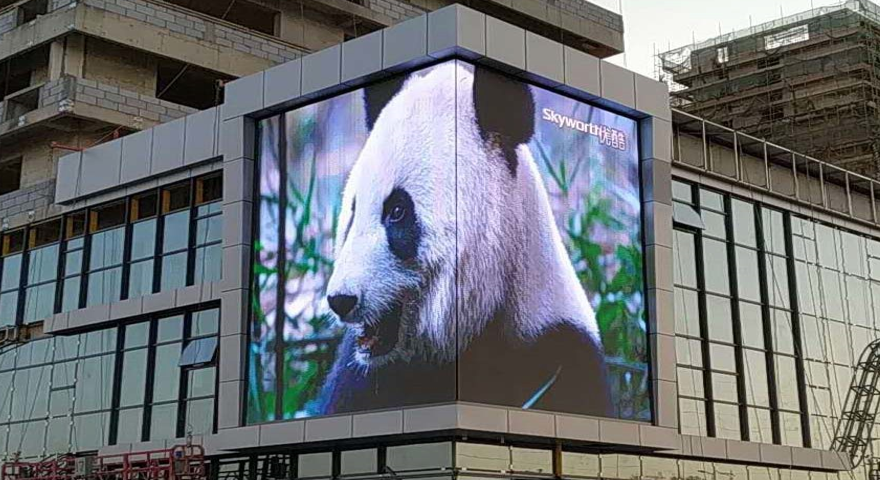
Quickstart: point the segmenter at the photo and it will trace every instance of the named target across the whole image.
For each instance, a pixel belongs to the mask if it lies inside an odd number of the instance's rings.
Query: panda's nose
[[[358,297],[351,295],[339,294],[341,295],[332,295],[328,297],[328,302],[331,309],[344,321],[346,316],[353,310],[357,303]]]

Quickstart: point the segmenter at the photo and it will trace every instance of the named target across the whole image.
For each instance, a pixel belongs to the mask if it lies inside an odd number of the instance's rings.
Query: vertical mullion
[[[708,329],[707,306],[705,280],[705,262],[703,256],[703,230],[696,230],[694,234],[694,241],[695,249],[694,256],[696,263],[698,310],[702,360],[703,366],[703,383],[705,398],[706,422],[708,436],[716,437],[716,430],[714,408],[714,395],[712,385],[712,365]],[[699,200],[699,190],[696,185],[692,185],[691,189],[694,205],[699,213],[700,209]]]
[[[761,302],[762,322],[764,330],[764,344],[766,352],[768,387],[770,406],[772,435],[774,444],[782,444],[780,424],[779,403],[777,392],[777,379],[775,363],[774,335],[769,298],[769,288],[767,279],[766,250],[763,223],[763,208],[756,204],[752,204],[753,208],[756,233],[759,279]]]
[[[23,228],[23,249],[21,253],[22,257],[20,265],[21,265],[18,287],[19,294],[17,300],[15,325],[22,325],[24,318],[24,312],[26,304],[27,288],[27,279],[30,266],[30,251],[29,244],[30,226]]]
[[[157,193],[158,205],[156,223],[156,228],[154,252],[153,278],[152,293],[156,293],[160,291],[161,287],[161,278],[162,272],[164,235],[165,223],[165,215],[163,211],[162,188]]]
[[[117,329],[117,345],[115,354],[116,356],[115,361],[111,399],[111,409],[109,426],[110,430],[108,441],[108,445],[115,445],[118,438],[118,427],[120,404],[122,375],[125,352],[125,339],[126,327],[121,324]]]
[[[147,349],[147,367],[144,402],[142,430],[142,441],[148,441],[150,437],[151,423],[153,404],[153,388],[155,373],[156,346],[158,325],[158,321],[154,318],[150,320]]]
[[[276,397],[275,408],[276,420],[283,418],[284,372],[284,344],[283,337],[285,308],[286,260],[286,220],[288,175],[287,164],[286,115],[281,115],[279,119],[278,151],[279,171],[279,232],[277,264],[277,301],[275,321],[275,385]]]
[[[67,261],[67,250],[66,227],[67,216],[61,216],[61,234],[59,242],[59,254],[56,271],[56,284],[54,297],[53,314],[61,312],[64,284],[66,277],[65,272]]]
[[[135,222],[127,221],[124,227],[123,254],[120,290],[120,299],[125,300],[129,297],[131,262],[131,254]],[[126,219],[128,220],[129,211],[131,207],[130,201],[126,201]]]
[[[798,295],[798,286],[796,280],[796,269],[790,213],[783,213],[785,240],[787,275],[791,324],[793,333],[796,372],[802,431],[803,447],[810,448],[812,443],[811,438],[807,392],[805,356],[803,352],[803,348]]]
[[[187,381],[187,374],[191,367],[177,367],[180,369],[178,391],[177,414],[176,437],[179,438],[187,435],[186,428],[187,422],[185,417],[188,394]],[[191,333],[192,311],[187,311],[184,316],[183,329],[183,337],[181,343],[181,355],[187,346]]]
[[[189,217],[188,221],[189,227],[187,246],[186,276],[185,283],[186,287],[194,284],[195,255],[195,248],[197,241],[198,207],[196,204],[196,185],[197,179],[192,179],[190,185],[190,196]]]
[[[83,244],[83,262],[81,270],[80,268],[81,277],[79,297],[77,308],[83,308],[86,304],[89,285],[89,280],[91,268],[92,242],[91,221],[91,208],[85,212],[85,226]]]
[[[731,300],[731,318],[733,330],[735,357],[737,372],[737,383],[740,420],[740,432],[742,440],[750,440],[750,431],[748,415],[747,382],[745,371],[745,353],[743,347],[741,315],[739,300],[738,281],[738,272],[736,260],[736,245],[734,235],[734,227],[732,202],[729,195],[724,195],[724,201],[727,248],[727,256],[729,276],[729,285]]]

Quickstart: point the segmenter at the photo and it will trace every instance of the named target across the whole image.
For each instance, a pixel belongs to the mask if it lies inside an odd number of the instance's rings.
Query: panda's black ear
[[[530,88],[526,83],[517,81],[483,67],[475,66],[473,90],[476,120],[485,140],[494,140],[499,142],[504,153],[511,173],[515,174],[517,166],[516,147],[529,141],[534,134],[535,122],[535,104]]]
[[[387,104],[398,92],[402,88],[406,78],[405,76],[398,76],[391,79],[369,86],[364,89],[364,99],[367,129],[371,131],[377,119],[384,108]]]

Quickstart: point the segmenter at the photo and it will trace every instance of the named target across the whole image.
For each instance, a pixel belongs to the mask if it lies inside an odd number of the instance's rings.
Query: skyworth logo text
[[[565,115],[560,114],[549,108],[543,108],[542,115],[544,120],[555,124],[560,128],[567,128],[576,130],[596,137],[601,144],[623,151],[627,150],[628,140],[625,133],[619,130],[607,126],[585,122]]]

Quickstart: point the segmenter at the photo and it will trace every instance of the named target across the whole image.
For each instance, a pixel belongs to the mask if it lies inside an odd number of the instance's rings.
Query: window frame
[[[162,292],[162,260],[173,255],[186,254],[185,275],[179,288],[196,284],[196,258],[200,251],[222,245],[222,225],[220,239],[200,243],[197,237],[198,222],[222,216],[222,171],[218,170],[190,178],[184,181],[155,187],[121,198],[29,224],[0,233],[0,280],[10,257],[20,256],[20,270],[13,286],[7,289],[0,288],[0,295],[15,295],[13,319],[6,325],[0,326],[0,330],[42,321],[49,317],[26,319],[27,295],[30,289],[55,284],[50,316],[88,307],[90,277],[119,269],[119,297],[99,304],[115,303],[137,297],[130,294],[132,265],[152,260],[152,284],[148,292],[143,292],[141,296]],[[188,230],[185,247],[166,252],[161,251],[164,238],[164,215],[161,210],[161,196],[163,191],[181,185],[188,186],[187,205],[167,214],[187,211]],[[115,229],[122,229],[122,262],[91,268],[95,236]],[[28,279],[32,252],[57,244],[58,251],[54,279],[30,284]],[[131,260],[135,224],[148,221],[156,221],[153,256]],[[110,227],[100,228],[93,224],[93,214],[104,208],[122,202],[124,211],[122,223]],[[31,234],[43,225],[58,221],[60,232],[57,240],[34,248],[30,247]],[[134,219],[132,205],[140,197],[155,192],[157,205],[155,216]],[[199,203],[196,192],[198,183],[220,178],[220,197]],[[14,235],[21,235],[21,250],[6,251],[6,239]],[[77,254],[79,265],[68,273],[68,268]],[[221,280],[217,278],[208,281],[215,282]]]

